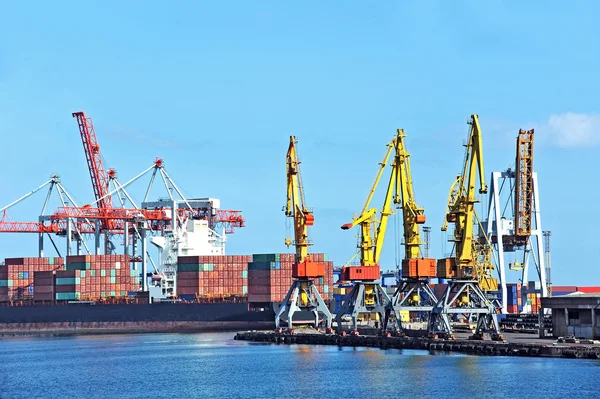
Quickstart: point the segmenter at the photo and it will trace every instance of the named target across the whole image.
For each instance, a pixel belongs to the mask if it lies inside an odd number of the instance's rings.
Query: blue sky
[[[599,88],[600,29],[595,18],[600,10],[596,2],[486,2],[473,1],[406,2],[362,1],[334,2],[205,2],[179,1],[175,7],[159,1],[110,1],[5,3],[0,14],[0,131],[2,141],[0,207],[46,181],[52,173],[59,173],[65,186],[84,204],[94,197],[73,112],[83,110],[93,117],[106,164],[117,169],[122,182],[148,167],[157,155],[164,159],[166,168],[188,195],[221,197],[223,208],[242,209],[248,226],[229,237],[229,253],[285,252],[286,219],[280,209],[285,202],[285,154],[291,133],[297,136],[308,205],[315,208],[316,224],[311,232],[315,251],[328,252],[337,265],[345,263],[355,251],[355,234],[339,228],[361,209],[385,147],[398,127],[407,130],[417,202],[425,208],[432,231],[432,256],[443,257],[441,227],[449,186],[460,171],[469,114],[478,112],[483,132],[486,174],[509,167],[514,161],[515,138],[519,128],[536,128],[536,169],[539,174],[543,228],[551,231],[554,284],[600,285],[599,248],[595,235],[600,216],[595,162],[600,154]],[[0,240],[0,257],[35,255],[36,236],[3,234]],[[12,220],[36,220],[43,201],[43,193],[8,211]],[[399,239],[390,228],[382,260],[383,268],[395,268],[394,250]],[[131,190],[141,200],[144,183]]]

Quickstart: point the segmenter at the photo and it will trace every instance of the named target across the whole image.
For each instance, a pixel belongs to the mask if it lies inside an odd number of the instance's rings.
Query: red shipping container
[[[593,293],[600,293],[600,287],[598,286],[589,286],[587,287],[577,287],[577,292],[588,293],[592,294]]]

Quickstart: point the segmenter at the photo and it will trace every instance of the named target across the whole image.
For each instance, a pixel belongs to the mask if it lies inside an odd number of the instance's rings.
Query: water
[[[465,355],[430,354],[425,351],[403,350],[384,350],[368,348],[341,348],[329,346],[272,345],[233,341],[233,333],[206,333],[202,334],[158,334],[87,336],[52,338],[12,338],[0,340],[0,398],[7,398],[151,398],[315,398],[451,397],[465,396],[486,398],[527,397],[535,393],[546,398],[574,396],[581,398],[599,396],[595,381],[600,375],[600,361],[586,360],[503,357],[481,357]]]

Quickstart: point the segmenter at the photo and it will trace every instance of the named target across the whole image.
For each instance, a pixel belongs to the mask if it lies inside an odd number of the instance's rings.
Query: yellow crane
[[[402,330],[401,315],[405,311],[422,312],[430,312],[437,300],[428,283],[428,278],[436,277],[436,260],[432,258],[424,258],[421,253],[421,246],[425,244],[420,237],[419,225],[425,223],[426,219],[423,208],[419,207],[416,203],[413,190],[412,175],[410,163],[410,155],[406,148],[404,140],[406,136],[403,129],[398,129],[397,164],[397,172],[398,180],[396,184],[400,192],[400,200],[396,199],[401,204],[404,235],[405,254],[402,263],[402,279],[392,299],[392,305],[396,318],[396,326],[400,334]]]
[[[478,115],[473,113],[468,124],[470,125],[468,141],[464,144],[466,148],[462,172],[455,180],[450,190],[446,215],[441,231],[446,231],[449,222],[454,224],[454,234],[451,240],[454,244],[454,257],[439,259],[437,263],[438,277],[453,279],[440,299],[433,308],[428,327],[430,334],[435,335],[440,334],[453,337],[448,314],[456,314],[477,315],[477,327],[473,339],[483,339],[484,332],[490,332],[492,339],[496,340],[503,339],[499,332],[495,307],[484,293],[484,291],[497,291],[499,282],[490,274],[494,268],[491,258],[491,246],[484,232],[476,237],[474,233],[474,223],[479,222],[474,206],[477,202],[475,189],[477,177],[479,177],[479,193],[483,194],[487,193],[487,186],[485,182],[482,140],[482,135]]]
[[[295,259],[292,268],[293,282],[275,318],[276,329],[278,329],[282,317],[285,313],[289,332],[293,334],[293,314],[298,311],[304,310],[312,312],[315,316],[315,327],[319,326],[319,319],[318,312],[321,312],[326,320],[327,333],[331,333],[332,314],[316,288],[313,279],[325,276],[325,263],[314,261],[309,252],[310,243],[308,233],[308,227],[314,225],[314,216],[312,211],[306,206],[302,181],[299,167],[300,163],[297,153],[295,136],[291,136],[286,158],[287,192],[287,200],[285,210],[285,215],[293,219],[294,225],[294,241],[287,237],[285,243],[288,247],[293,244],[296,250]]]
[[[494,268],[491,259],[492,248],[484,232],[479,237],[475,237],[474,230],[475,222],[479,222],[474,206],[477,202],[475,189],[477,175],[480,183],[479,194],[486,194],[488,190],[485,180],[481,130],[478,117],[475,113],[471,116],[469,138],[465,145],[466,151],[462,174],[457,177],[450,190],[446,215],[441,231],[446,231],[449,222],[455,226],[453,240],[455,257],[438,260],[438,276],[444,278],[476,278],[483,291],[497,291],[499,282],[491,274]]]
[[[380,280],[380,268],[379,261],[384,241],[389,216],[393,214],[392,203],[398,204],[399,198],[397,191],[399,175],[399,149],[400,131],[397,135],[387,146],[386,153],[379,167],[376,177],[361,213],[350,222],[341,226],[342,230],[348,230],[356,226],[360,226],[359,245],[360,265],[356,266],[345,265],[342,271],[341,280],[354,282],[352,290],[346,297],[336,316],[338,327],[340,331],[344,314],[351,316],[353,327],[351,334],[357,334],[357,319],[360,314],[377,313],[384,327],[391,308],[390,298],[376,280]],[[377,208],[370,206],[371,202],[392,154],[394,155],[391,165],[391,171],[383,206],[380,212],[379,220],[376,220]]]

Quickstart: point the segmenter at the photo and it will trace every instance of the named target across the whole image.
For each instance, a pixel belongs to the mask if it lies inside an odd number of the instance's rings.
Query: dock
[[[434,352],[452,352],[469,354],[473,355],[500,356],[544,357],[590,359],[600,359],[600,345],[586,344],[565,344],[545,339],[537,339],[530,336],[525,337],[521,334],[512,334],[502,342],[470,340],[462,337],[452,340],[433,339],[422,337],[390,337],[373,335],[343,336],[333,334],[311,333],[288,334],[265,331],[249,331],[245,332],[238,332],[233,339],[237,340],[278,344],[317,345],[332,345],[342,347],[371,347],[383,349],[407,349],[426,350]]]

